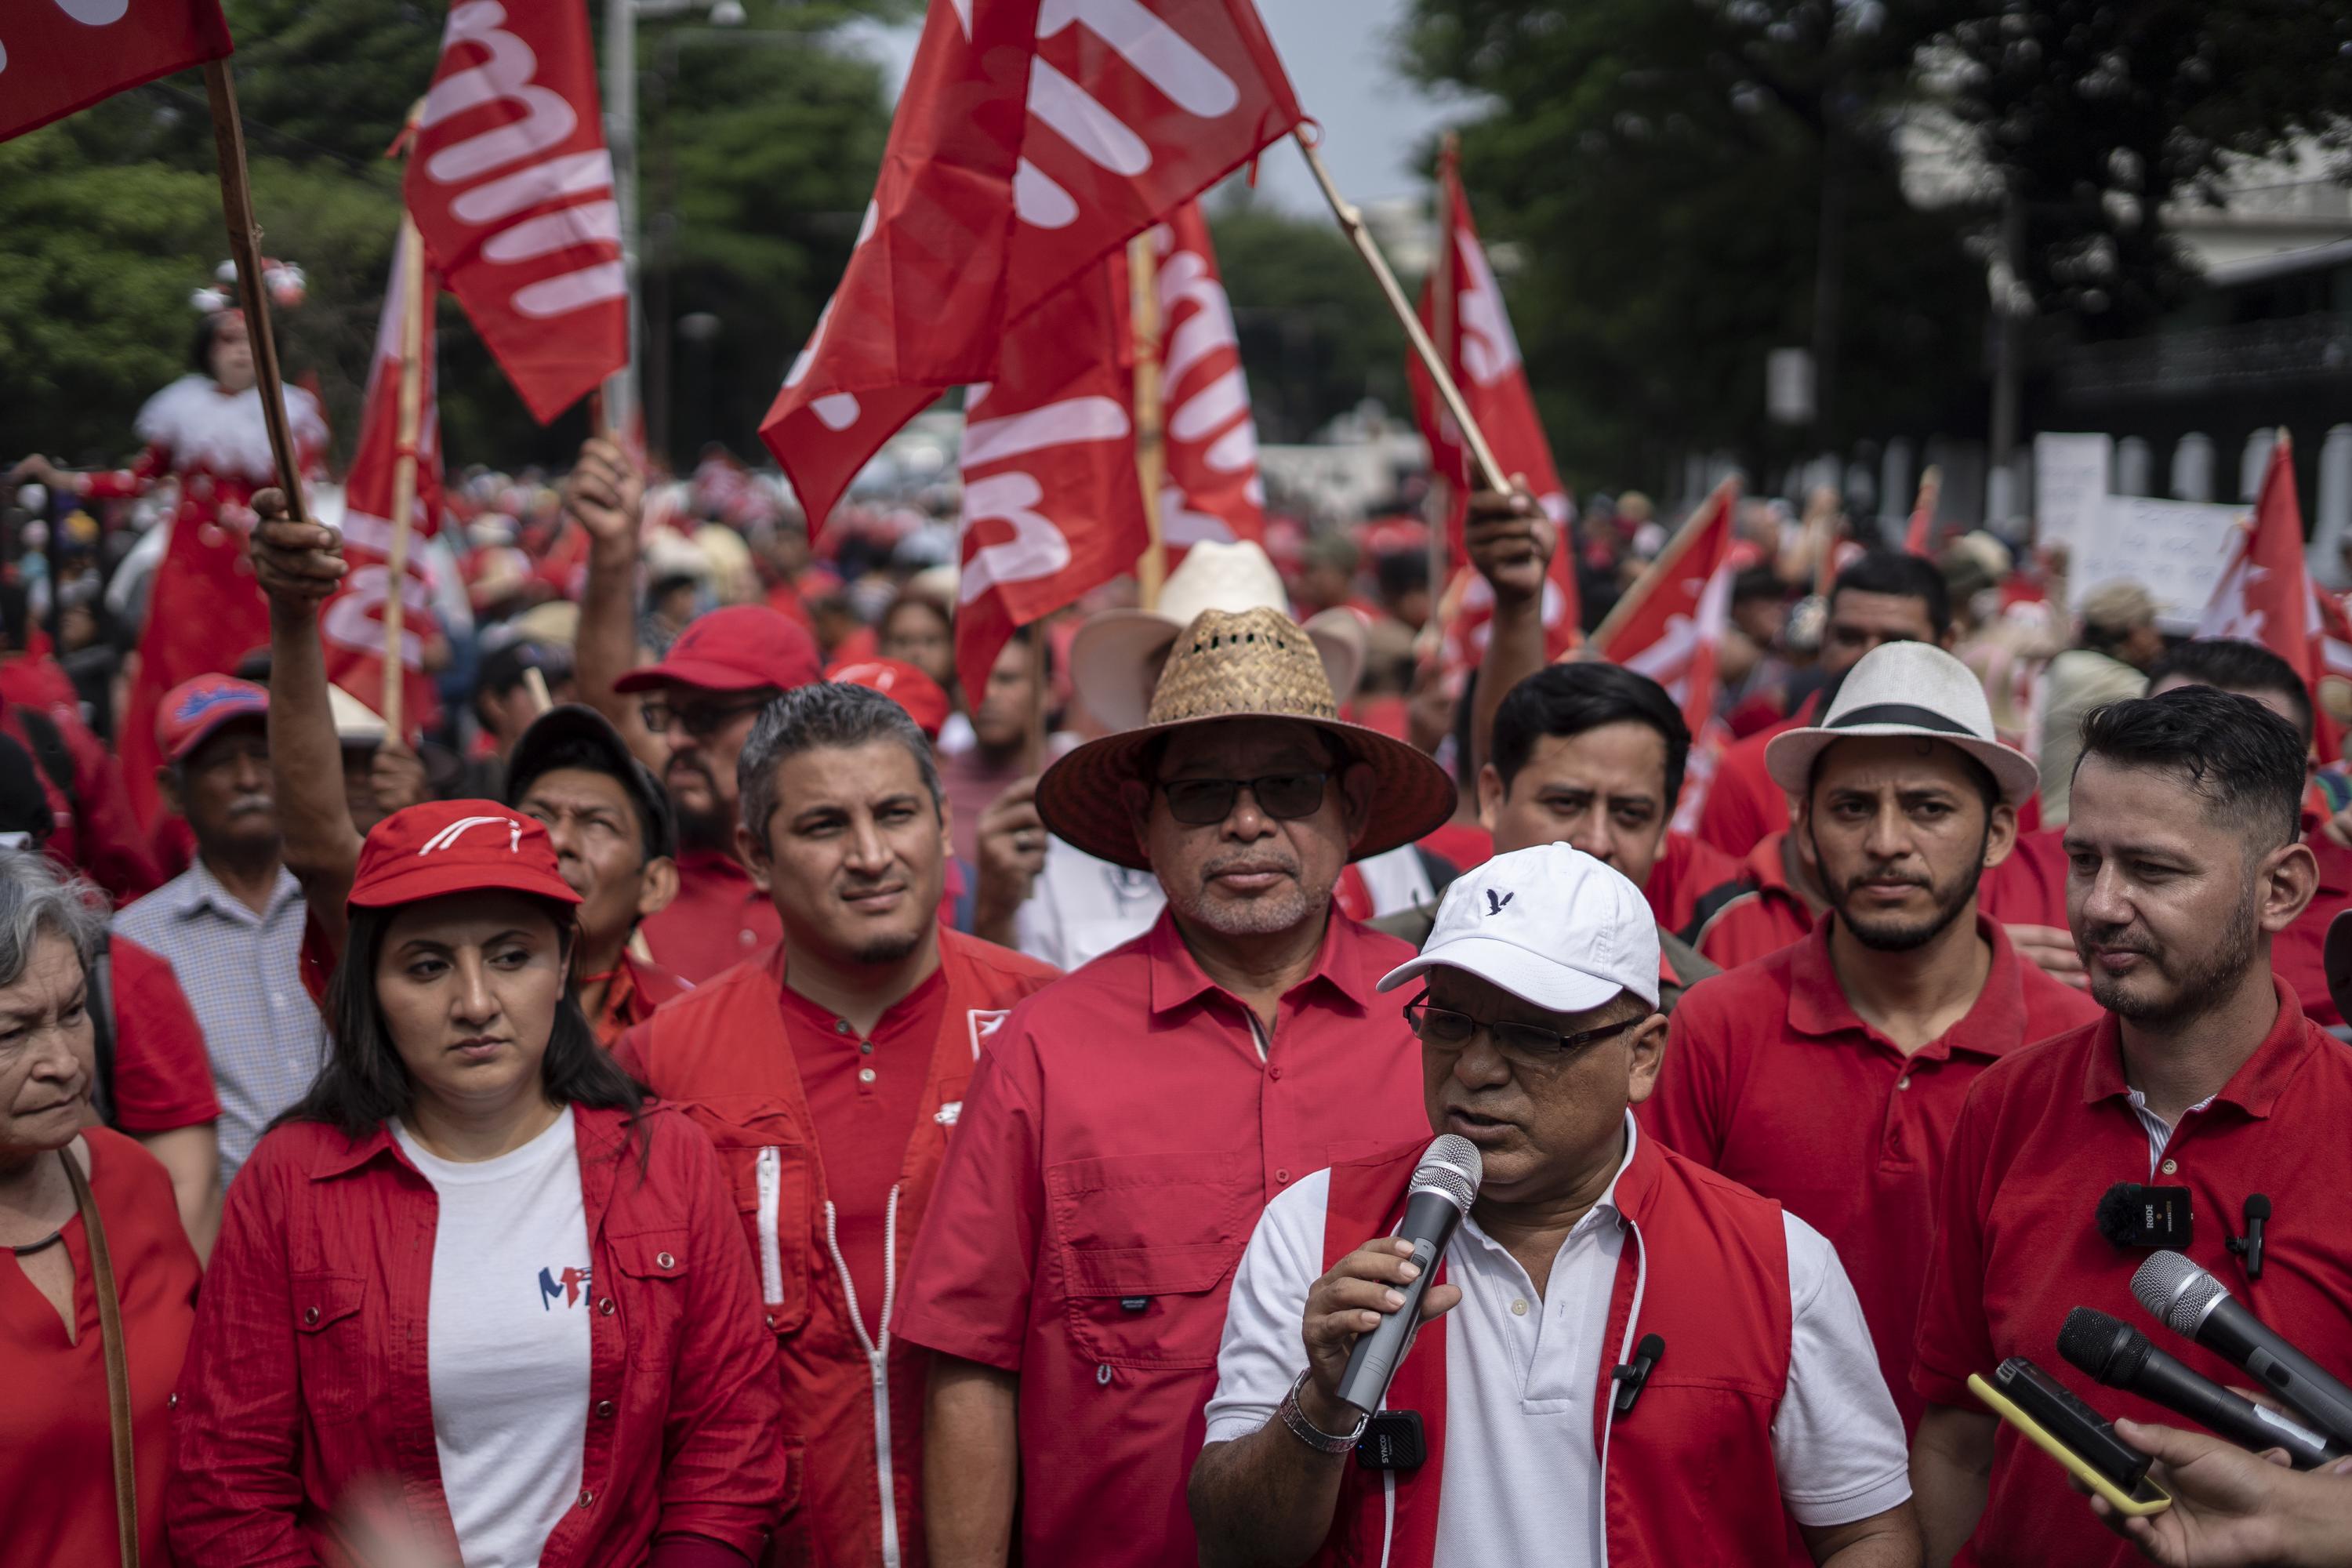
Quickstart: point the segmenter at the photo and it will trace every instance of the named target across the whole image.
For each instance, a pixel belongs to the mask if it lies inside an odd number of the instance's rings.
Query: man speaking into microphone
[[[1451,885],[1422,955],[1382,977],[1381,991],[1412,990],[1404,1016],[1421,1042],[1425,1106],[1438,1145],[1419,1141],[1310,1176],[1276,1198],[1261,1217],[1236,1274],[1190,1501],[1205,1563],[1222,1568],[1383,1563],[1394,1568],[1511,1563],[1787,1564],[1791,1519],[1815,1562],[1844,1568],[1907,1568],[1921,1562],[1898,1421],[1853,1288],[1828,1242],[1779,1205],[1681,1158],[1637,1132],[1629,1108],[1651,1093],[1664,1044],[1655,927],[1639,889],[1606,865],[1562,844],[1500,855]],[[1357,1342],[1399,1309],[1425,1320],[1381,1395],[1349,1364]],[[1464,1169],[1477,1176],[1475,1197],[1425,1281],[1412,1260],[1412,1237],[1429,1237],[1427,1192],[1449,1188]]]

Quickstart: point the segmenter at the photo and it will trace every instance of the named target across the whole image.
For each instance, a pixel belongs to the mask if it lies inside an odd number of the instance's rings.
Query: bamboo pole
[[[1167,556],[1160,510],[1160,492],[1165,470],[1164,393],[1160,340],[1161,324],[1156,287],[1157,258],[1150,231],[1130,239],[1128,251],[1131,329],[1134,360],[1135,445],[1137,474],[1150,541],[1137,568],[1142,609],[1155,610],[1167,575]]]
[[[290,432],[259,249],[261,234],[254,214],[242,127],[228,59],[207,61],[205,69],[226,231],[250,336],[262,415],[290,520],[308,521],[297,451]]]
[[[1458,353],[1455,304],[1456,232],[1454,227],[1452,176],[1458,158],[1458,133],[1448,130],[1443,139],[1435,213],[1438,240],[1432,289],[1434,343],[1450,366]],[[1451,533],[1454,506],[1451,479],[1437,471],[1433,464],[1430,496],[1432,533],[1429,553],[1432,595],[1444,595],[1450,587],[1454,563]],[[1444,622],[1443,616],[1433,617],[1442,639]]]
[[[384,632],[383,714],[388,737],[397,742],[403,734],[405,664],[402,653],[406,570],[416,491],[421,418],[425,294],[422,239],[412,216],[404,211],[400,233],[401,262],[399,283],[402,316],[399,365],[397,443],[395,448],[390,542],[387,552],[388,586],[383,618]]]
[[[1507,492],[1511,487],[1461,392],[1365,225],[1360,211],[1340,194],[1303,126],[1292,133],[1342,229],[1373,273],[1393,314],[1398,320],[1447,409],[1460,427],[1466,451],[1477,468],[1477,478],[1489,491]]]

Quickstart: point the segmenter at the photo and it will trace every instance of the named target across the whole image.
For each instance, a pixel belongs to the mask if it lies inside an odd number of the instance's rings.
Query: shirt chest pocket
[[[1048,1203],[1070,1333],[1081,1352],[1101,1365],[1144,1369],[1198,1369],[1213,1365],[1222,1334],[1225,1289],[1254,1222],[1255,1152],[1132,1156],[1068,1162],[1046,1168]]]
[[[753,1106],[733,1107],[721,1100],[690,1110],[710,1137],[728,1169],[747,1242],[751,1250],[766,1327],[780,1336],[798,1331],[809,1312],[809,1218],[814,1195],[813,1151],[788,1117]]]
[[[350,1418],[370,1408],[369,1371],[375,1360],[366,1337],[365,1281],[358,1276],[306,1270],[289,1276],[289,1302],[303,1408],[314,1422],[332,1422]]]
[[[675,1345],[684,1331],[692,1258],[687,1232],[682,1229],[610,1237],[606,1242],[615,1279],[596,1281],[596,1310],[603,1312],[607,1300],[617,1300],[635,1379],[666,1388],[668,1380],[659,1370],[674,1358]]]

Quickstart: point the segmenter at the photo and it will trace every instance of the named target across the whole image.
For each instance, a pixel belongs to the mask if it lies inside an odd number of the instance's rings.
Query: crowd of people
[[[441,712],[397,723],[331,679],[320,622],[350,571],[333,530],[252,489],[158,527],[232,531],[258,640],[237,671],[200,670],[137,702],[153,671],[68,669],[62,613],[116,565],[110,514],[148,482],[26,465],[76,546],[0,601],[0,1348],[17,1396],[0,1405],[0,1563],[428,1565],[1595,1563],[2352,1563],[2352,1478],[2297,1474],[2192,1432],[2147,1398],[2075,1380],[2174,1493],[2169,1510],[2126,1519],[1988,1411],[1968,1383],[2015,1356],[2049,1366],[2070,1309],[2125,1314],[2148,1247],[2099,1220],[2111,1188],[2180,1194],[2178,1247],[2316,1361],[2352,1373],[2351,1061],[2352,815],[2300,676],[2254,643],[2167,639],[2144,589],[2102,585],[2069,614],[2063,566],[1971,533],[1933,558],[1884,549],[1824,500],[1748,504],[1707,725],[1653,679],[1591,657],[1549,658],[1543,602],[1556,552],[1571,551],[1589,631],[1664,542],[1643,497],[1590,507],[1567,536],[1522,493],[1473,497],[1463,538],[1486,619],[1457,658],[1422,525],[1400,521],[1192,546],[1147,606],[1125,586],[1014,637],[978,691],[957,682],[950,497],[857,502],[809,536],[773,489],[717,453],[689,480],[651,487],[622,445],[591,439],[567,476],[466,477],[432,563]],[[1475,1148],[1482,1175],[1459,1233],[1433,1257],[1395,1234],[1435,1135]],[[1358,1340],[1407,1303],[1423,1321],[1377,1412],[1340,1395]],[[125,769],[152,746],[156,816],[142,821]],[[2209,1350],[2169,1348],[2217,1382],[2246,1379]]]

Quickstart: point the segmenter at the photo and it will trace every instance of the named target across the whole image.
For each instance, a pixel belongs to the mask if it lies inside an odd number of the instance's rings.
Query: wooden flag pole
[[[259,252],[260,231],[254,215],[242,127],[228,59],[208,60],[205,68],[226,229],[250,336],[263,418],[290,519],[308,521],[297,451],[291,436]]]
[[[1373,273],[1390,306],[1461,433],[1466,448],[1478,471],[1476,476],[1487,489],[1502,493],[1510,489],[1509,477],[1503,472],[1461,392],[1365,225],[1360,211],[1341,195],[1303,126],[1292,133],[1343,230]]]
[[[383,714],[389,738],[402,737],[405,667],[401,649],[404,631],[405,579],[417,484],[422,408],[422,363],[424,335],[424,271],[421,237],[412,216],[404,209],[399,238],[402,258],[398,283],[402,313],[399,368],[398,411],[390,541],[387,554],[388,584],[383,617],[384,632]]]
[[[1455,273],[1456,249],[1450,187],[1445,176],[1458,154],[1458,134],[1449,130],[1443,138],[1436,215],[1438,242],[1433,295],[1435,345],[1450,364],[1456,352]],[[1450,585],[1452,563],[1450,533],[1454,509],[1451,480],[1432,468],[1432,535],[1429,552],[1432,592],[1443,595]]]
[[[1160,321],[1156,286],[1157,258],[1150,230],[1130,239],[1128,252],[1134,363],[1135,442],[1137,472],[1150,541],[1137,568],[1142,609],[1155,610],[1168,573],[1160,500],[1165,468],[1164,427],[1164,389],[1160,349]]]
[[[1718,504],[1736,504],[1739,482],[1735,475],[1719,482],[1685,521],[1651,564],[1617,602],[1582,646],[1600,658],[1609,638],[1643,605],[1669,572],[1676,566]]]

